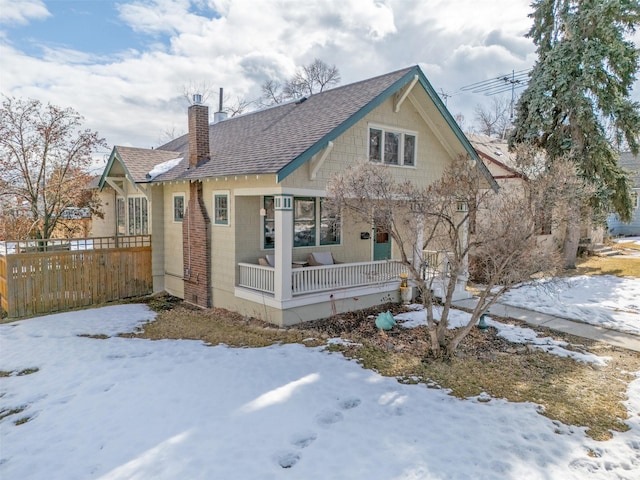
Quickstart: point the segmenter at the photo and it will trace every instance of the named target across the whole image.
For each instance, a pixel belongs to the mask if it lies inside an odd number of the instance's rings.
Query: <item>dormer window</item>
[[[376,163],[381,163],[390,165],[415,167],[416,149],[416,142],[417,136],[415,133],[392,129],[384,127],[371,126],[369,129],[369,161]]]

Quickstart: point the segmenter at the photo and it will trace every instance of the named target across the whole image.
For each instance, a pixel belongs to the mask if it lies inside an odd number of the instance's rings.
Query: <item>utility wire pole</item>
[[[491,79],[480,81],[460,88],[461,91],[470,91],[473,93],[482,93],[486,96],[490,96],[511,91],[510,112],[510,118],[512,121],[514,116],[515,96],[515,91],[526,86],[529,81],[529,76],[530,68],[525,70],[513,71],[509,74],[500,75]]]

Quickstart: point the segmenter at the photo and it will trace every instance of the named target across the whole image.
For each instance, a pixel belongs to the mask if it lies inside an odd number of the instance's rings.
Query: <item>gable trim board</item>
[[[331,142],[341,135],[394,94],[400,91],[408,82],[412,86],[403,94],[407,97],[416,83],[415,78],[417,76],[421,85],[444,119],[464,148],[467,153],[476,164],[495,191],[499,189],[497,184],[480,158],[431,85],[418,66],[414,66],[404,75],[358,111],[322,138],[301,155],[294,159],[284,167],[277,172],[277,182],[279,183],[326,147]]]

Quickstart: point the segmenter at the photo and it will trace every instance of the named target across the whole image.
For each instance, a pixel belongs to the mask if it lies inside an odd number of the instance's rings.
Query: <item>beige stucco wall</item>
[[[332,175],[343,170],[345,166],[368,160],[368,129],[370,124],[413,132],[417,133],[416,167],[390,166],[398,179],[410,179],[420,185],[427,185],[439,178],[452,159],[435,134],[424,121],[418,111],[410,101],[405,101],[397,114],[393,110],[393,100],[390,98],[357,123],[334,141],[334,146],[330,154],[318,172],[314,181],[310,177],[309,163],[301,167],[286,178],[282,183],[283,187],[324,189],[327,182]]]
[[[178,222],[174,221],[173,201],[174,195],[183,195],[185,199],[185,208],[189,200],[189,184],[185,182],[178,183],[165,184],[161,187],[163,190],[163,195],[162,199],[163,207],[162,217],[163,225],[162,240],[163,244],[158,246],[162,248],[164,264],[163,268],[164,280],[164,290],[177,297],[184,298],[183,271],[183,249],[182,222]]]
[[[258,258],[267,252],[260,250],[262,239],[261,235],[262,223],[260,212],[262,198],[258,193],[273,194],[281,190],[273,175],[249,175],[247,176],[232,176],[206,180],[203,183],[203,194],[205,205],[211,221],[211,239],[212,297],[214,306],[236,310],[235,306],[237,301],[233,293],[235,288],[239,262],[258,263]],[[216,225],[214,214],[214,198],[215,194],[229,194],[229,225]]]
[[[164,238],[165,224],[164,213],[166,209],[163,200],[163,186],[151,186],[147,188],[149,210],[150,216],[150,227],[149,231],[152,236],[152,266],[153,288],[154,293],[163,291],[165,290],[164,271],[165,254],[164,249]]]
[[[102,237],[115,235],[116,229],[115,200],[115,191],[109,187],[105,187],[101,192],[97,192],[101,205],[101,209],[104,215],[102,219],[95,215],[92,218],[90,237]]]

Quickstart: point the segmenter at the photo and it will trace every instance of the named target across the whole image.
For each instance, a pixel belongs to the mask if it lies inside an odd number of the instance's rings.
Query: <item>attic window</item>
[[[369,128],[369,161],[376,163],[381,163],[389,165],[406,166],[415,166],[416,148],[417,134],[381,127],[372,127]]]

